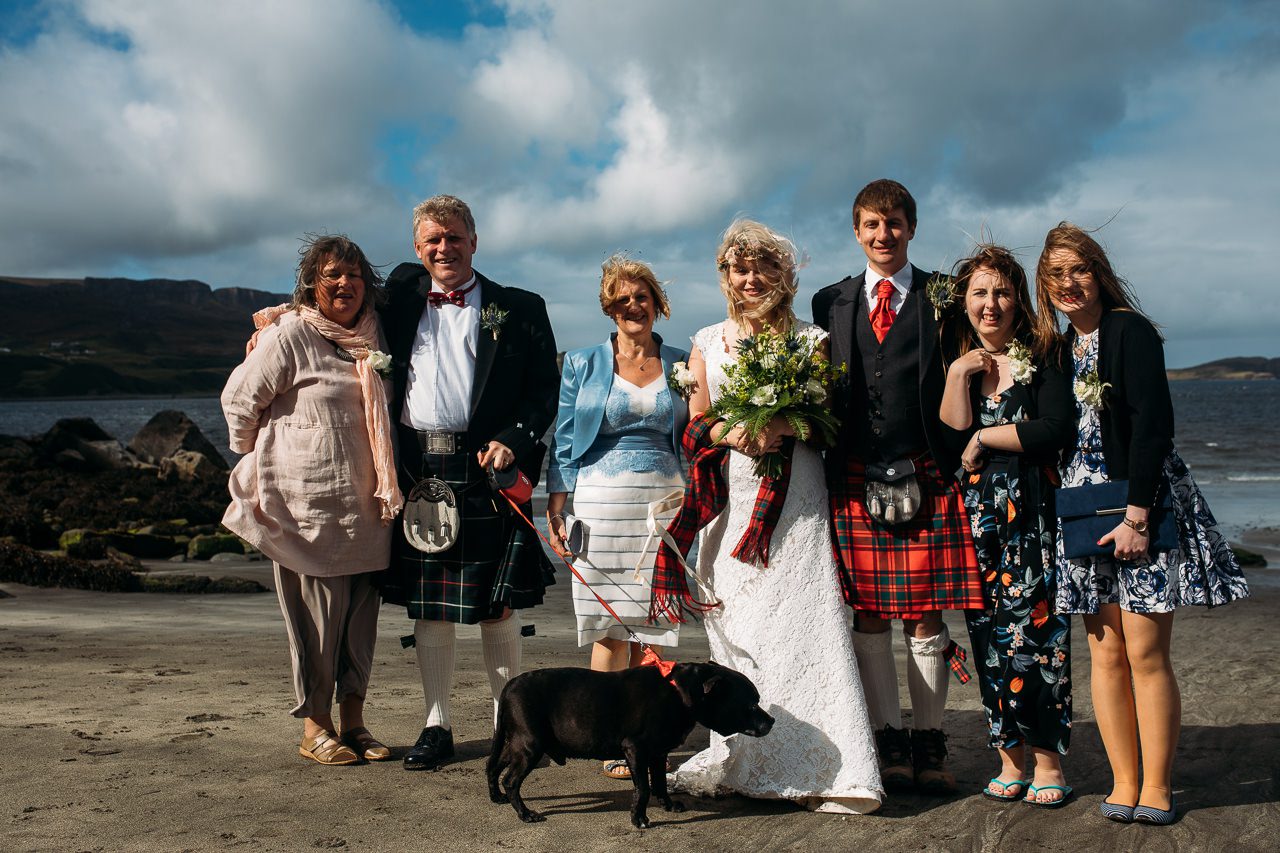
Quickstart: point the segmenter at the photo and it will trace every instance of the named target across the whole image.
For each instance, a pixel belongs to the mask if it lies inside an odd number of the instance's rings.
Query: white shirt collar
[[[888,279],[892,282],[899,297],[904,298],[910,292],[913,281],[913,271],[911,263],[908,262]],[[876,288],[884,277],[867,266],[865,273],[864,288],[870,302],[874,305]]]

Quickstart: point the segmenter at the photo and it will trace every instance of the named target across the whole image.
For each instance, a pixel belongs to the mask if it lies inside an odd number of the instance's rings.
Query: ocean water
[[[1280,381],[1184,381],[1171,384],[1176,422],[1176,445],[1225,531],[1234,538],[1247,528],[1280,527]],[[27,436],[43,433],[62,417],[91,417],[106,431],[125,443],[157,412],[169,408],[184,411],[232,463],[237,457],[228,450],[228,432],[217,398],[147,398],[143,399],[0,401],[0,434]]]

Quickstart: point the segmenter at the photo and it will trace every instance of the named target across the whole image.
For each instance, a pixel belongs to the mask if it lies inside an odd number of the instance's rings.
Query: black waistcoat
[[[863,377],[850,376],[853,405],[849,411],[865,413],[859,427],[859,446],[866,449],[863,459],[868,462],[886,462],[917,454],[928,447],[920,410],[919,340],[918,335],[921,296],[917,290],[909,292],[883,342],[877,340],[869,318],[869,307],[864,289],[855,320],[855,342],[861,354]]]

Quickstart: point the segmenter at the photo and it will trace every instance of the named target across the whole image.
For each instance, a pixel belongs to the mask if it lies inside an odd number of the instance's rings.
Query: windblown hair
[[[1053,265],[1048,256],[1055,251],[1065,250],[1075,254],[1089,271],[1097,285],[1104,312],[1112,310],[1128,310],[1146,316],[1129,284],[1115,273],[1101,245],[1084,229],[1068,221],[1063,221],[1047,233],[1036,271],[1036,287],[1039,312],[1036,334],[1037,345],[1043,345],[1042,341],[1059,335],[1056,310],[1050,296],[1057,286],[1063,271]]]
[[[610,309],[618,298],[618,292],[624,283],[629,282],[646,285],[649,289],[656,311],[656,315],[670,319],[670,307],[665,291],[652,270],[647,264],[620,253],[610,257],[603,262],[599,294],[600,305],[606,316],[610,316]]]
[[[791,331],[796,319],[792,306],[797,292],[799,259],[796,247],[789,239],[752,220],[740,219],[733,222],[725,232],[717,256],[720,286],[727,303],[728,317],[736,323],[744,319],[767,323],[783,335]],[[739,303],[730,285],[730,268],[736,263],[752,263],[768,287],[768,293],[755,305],[748,309]]]
[[[900,183],[891,179],[878,179],[868,184],[857,194],[852,207],[853,227],[857,229],[860,223],[860,208],[882,215],[886,214],[897,208],[902,208],[911,229],[915,230],[917,223],[917,208],[915,200],[907,189]]]
[[[429,219],[442,226],[455,217],[463,222],[470,237],[476,237],[476,229],[473,216],[467,204],[456,197],[449,195],[437,195],[427,199],[416,206],[413,212],[411,227],[413,241],[417,241],[417,229],[423,220]]]
[[[299,252],[300,258],[296,272],[296,278],[290,308],[316,305],[315,289],[322,269],[330,261],[356,264],[359,268],[365,285],[362,311],[381,303],[384,295],[382,275],[372,266],[359,246],[344,235],[327,235],[305,234]]]
[[[952,271],[954,296],[959,308],[944,316],[939,328],[944,350],[950,360],[956,358],[982,345],[965,308],[968,288],[974,276],[981,271],[989,271],[1011,286],[1015,297],[1015,317],[1012,329],[1012,338],[1030,346],[1037,361],[1049,354],[1040,348],[1040,341],[1034,337],[1036,317],[1025,271],[1011,251],[999,245],[985,243],[977,245],[972,253],[955,264]]]

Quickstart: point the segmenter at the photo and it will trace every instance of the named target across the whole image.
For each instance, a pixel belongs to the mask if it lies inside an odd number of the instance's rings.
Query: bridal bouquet
[[[723,419],[725,431],[741,423],[749,439],[756,439],[775,416],[781,415],[791,426],[800,440],[807,440],[816,428],[827,443],[834,443],[838,422],[826,405],[829,387],[837,373],[820,349],[818,342],[792,333],[784,335],[767,328],[756,335],[739,342],[737,360],[726,367],[726,380],[717,399],[708,411],[708,416]],[[775,478],[783,474],[785,459],[781,451],[773,451],[756,458],[754,471],[757,476]]]

